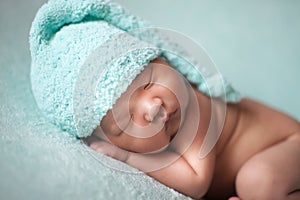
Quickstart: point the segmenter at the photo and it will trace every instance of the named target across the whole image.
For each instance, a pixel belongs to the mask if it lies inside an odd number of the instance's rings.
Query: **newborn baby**
[[[75,139],[83,138],[91,148],[126,163],[143,171],[162,183],[182,193],[195,198],[205,197],[209,199],[225,199],[230,197],[243,200],[300,199],[300,123],[280,112],[249,99],[239,99],[234,89],[219,75],[209,70],[211,66],[204,57],[194,62],[179,44],[173,44],[178,40],[161,36],[156,29],[146,29],[152,26],[142,19],[129,13],[119,5],[108,0],[50,0],[40,8],[32,24],[29,38],[32,61],[30,75],[33,94],[38,106],[48,120]],[[190,48],[197,54],[194,48]]]
[[[102,120],[99,127],[94,131],[92,136],[86,138],[86,142],[95,150],[124,162],[145,172],[162,183],[184,194],[196,199],[204,196],[208,199],[224,199],[236,195],[243,200],[258,199],[266,200],[300,199],[300,123],[288,116],[267,106],[246,98],[237,103],[228,103],[224,126],[219,139],[210,152],[203,158],[199,157],[200,149],[207,132],[212,112],[219,112],[212,109],[211,99],[192,86],[166,62],[159,58],[152,61],[134,80],[126,91],[117,101]],[[191,139],[191,133],[196,126],[196,133]],[[198,111],[200,115],[200,121],[196,120]],[[187,147],[188,140],[193,140]]]

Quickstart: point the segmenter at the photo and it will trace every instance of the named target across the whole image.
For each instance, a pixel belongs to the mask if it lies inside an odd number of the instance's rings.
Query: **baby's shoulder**
[[[294,132],[298,130],[300,130],[300,125],[299,121],[285,113],[277,109],[265,104],[251,99],[246,98],[241,100],[239,104],[239,108],[241,111],[242,115],[240,116],[244,118],[244,124],[246,128],[250,128],[250,129],[258,126],[268,131],[279,132]]]

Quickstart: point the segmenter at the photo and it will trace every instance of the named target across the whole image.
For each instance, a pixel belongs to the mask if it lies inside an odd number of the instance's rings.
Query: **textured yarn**
[[[165,59],[201,91],[213,97],[221,97],[228,101],[239,101],[239,94],[225,81],[221,83],[216,81],[219,75],[213,74],[205,76],[195,69],[194,63],[186,58],[178,47],[152,30],[146,31],[140,28],[151,27],[149,23],[140,18],[129,13],[119,5],[106,0],[51,0],[41,7],[33,21],[30,33],[30,47],[32,59],[31,70],[31,81],[33,94],[39,107],[50,121],[62,129],[77,137],[88,137],[98,125],[103,117],[134,79],[150,61],[160,56]],[[141,29],[141,31],[134,30]]]

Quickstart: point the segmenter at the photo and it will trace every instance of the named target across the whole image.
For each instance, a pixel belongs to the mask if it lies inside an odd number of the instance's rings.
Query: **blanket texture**
[[[0,127],[0,199],[10,200],[19,199],[37,200],[41,199],[50,200],[56,199],[69,200],[80,199],[84,200],[115,199],[186,199],[188,198],[163,185],[142,173],[124,164],[89,150],[78,140],[51,124],[42,114],[36,104],[31,90],[30,79],[30,55],[28,41],[28,35],[31,23],[37,10],[46,1],[36,0],[20,2],[14,0],[1,2],[0,11],[0,19],[1,27],[6,27],[0,31]],[[118,170],[113,167],[118,166]]]

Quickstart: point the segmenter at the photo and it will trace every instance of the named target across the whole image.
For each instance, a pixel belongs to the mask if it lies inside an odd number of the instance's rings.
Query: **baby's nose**
[[[157,117],[161,117],[164,121],[167,116],[165,109],[163,107],[163,103],[161,99],[159,98],[154,98],[147,106],[145,116],[144,115],[145,120],[149,122],[153,122]]]

